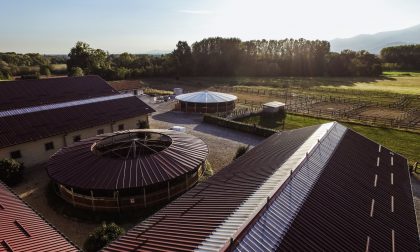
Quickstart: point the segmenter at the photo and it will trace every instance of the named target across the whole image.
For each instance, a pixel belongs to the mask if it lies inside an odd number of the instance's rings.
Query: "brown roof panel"
[[[60,184],[81,189],[110,190],[134,188],[138,188],[171,180],[190,172],[198,170],[199,166],[205,161],[208,154],[208,149],[206,144],[200,139],[191,135],[170,130],[148,130],[131,130],[101,135],[83,140],[70,146],[63,148],[51,157],[47,165],[47,171],[52,180]],[[138,139],[139,135],[150,134],[154,133],[171,138],[171,144],[163,150],[143,155],[130,156],[126,158],[122,157],[104,156],[94,152],[97,146],[104,140],[112,143],[117,142],[120,151],[124,142],[122,137],[127,137],[127,146],[132,146],[134,139]],[[141,143],[136,147],[138,152],[145,145]],[[131,147],[129,151],[134,151]]]
[[[54,78],[37,80],[27,80],[5,81],[0,82],[0,111],[41,105],[55,103],[70,101],[117,94],[118,92],[110,86],[109,86],[107,82],[100,77],[95,75],[87,75],[89,76],[75,77]]]
[[[135,96],[87,104],[61,108],[17,115],[12,116],[0,117],[0,147],[5,147],[70,132],[128,118],[142,115],[154,112],[154,110]]]
[[[257,146],[206,181],[198,185],[164,208],[129,231],[124,235],[104,249],[104,251],[129,251],[144,250],[157,251],[161,250],[174,251],[190,251],[196,248],[244,202],[276,170],[319,126],[314,126],[298,130],[278,133],[267,139],[261,144]]]
[[[55,228],[39,215],[16,195],[6,186],[0,181],[0,251],[79,251],[78,248]]]
[[[283,185],[281,189],[259,213],[252,224],[248,226],[235,243],[232,250],[237,251],[259,250],[263,247],[269,250],[286,251],[345,251],[349,250],[360,251],[393,251],[393,247],[398,251],[418,251],[418,237],[416,219],[411,191],[409,174],[406,159],[348,129],[341,139],[340,143],[334,151],[327,154],[331,139],[322,142],[317,148]],[[317,167],[319,167],[320,174],[317,178]],[[290,211],[295,205],[297,211]],[[315,183],[311,184],[312,179]]]
[[[418,251],[419,241],[409,176],[406,159],[371,141],[337,123],[333,123],[276,134],[267,139],[205,182],[197,186],[149,218],[139,224],[117,240],[106,247],[103,251],[125,251],[156,250],[179,251],[206,250],[267,251],[277,250],[284,251],[326,251],[369,250],[387,251],[394,249],[405,251]],[[292,174],[285,168],[292,168]]]

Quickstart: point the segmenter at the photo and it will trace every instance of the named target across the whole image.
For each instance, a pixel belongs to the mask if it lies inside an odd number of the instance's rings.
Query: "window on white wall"
[[[73,142],[77,142],[81,140],[81,136],[79,135],[77,135],[73,137]]]
[[[45,150],[48,151],[49,150],[53,150],[54,148],[54,143],[52,142],[48,142],[46,143],[45,144]]]
[[[20,150],[18,150],[10,152],[10,158],[14,159],[18,159],[22,157]]]

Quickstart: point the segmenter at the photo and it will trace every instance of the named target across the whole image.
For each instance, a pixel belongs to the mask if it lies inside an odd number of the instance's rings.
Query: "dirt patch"
[[[397,119],[401,117],[405,114],[405,112],[397,109],[383,108],[377,108],[374,107],[370,108],[366,108],[357,115],[371,117],[376,117],[386,119]]]
[[[319,102],[317,103],[311,104],[311,109],[326,111],[341,111],[354,109],[352,104],[341,103],[327,102]]]

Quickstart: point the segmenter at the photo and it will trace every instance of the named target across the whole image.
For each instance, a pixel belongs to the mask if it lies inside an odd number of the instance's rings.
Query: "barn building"
[[[139,95],[143,94],[144,84],[142,81],[138,80],[120,80],[118,81],[111,81],[110,80],[109,85],[120,93],[124,94],[128,94]]]
[[[234,95],[217,92],[207,91],[202,91],[198,92],[188,93],[175,96],[179,103],[176,105],[176,109],[185,112],[208,113],[212,113],[232,111],[235,107],[235,102],[238,98]]]
[[[86,139],[63,148],[53,155],[47,165],[47,173],[56,186],[56,191],[59,196],[74,206],[95,211],[118,211],[132,209],[144,209],[160,205],[180,195],[195,185],[204,171],[206,158],[208,154],[207,145],[200,139],[191,135],[171,130],[144,130],[138,129],[105,134]]]
[[[119,130],[138,128],[143,122],[148,120],[148,115],[155,111],[132,94],[120,94],[105,81],[97,76],[84,76],[82,77],[56,78],[37,80],[4,81],[0,83],[0,158],[12,158],[22,162],[27,166],[31,166],[45,162],[59,149],[81,139]]]
[[[206,181],[192,189],[106,247],[103,251],[132,251],[136,250],[155,251],[323,251],[419,251],[419,240],[408,166],[405,158],[335,122],[274,134],[259,145],[252,149]]]
[[[66,237],[58,231],[55,227],[50,224],[41,216],[37,213],[28,205],[19,198],[16,194],[0,181],[0,251],[69,251],[80,251],[80,249]]]

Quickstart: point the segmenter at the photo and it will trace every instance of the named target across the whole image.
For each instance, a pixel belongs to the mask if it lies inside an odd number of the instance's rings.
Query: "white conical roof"
[[[234,95],[224,93],[208,91],[199,91],[201,92],[196,92],[179,95],[175,97],[178,100],[186,102],[197,103],[215,103],[228,102],[236,100],[238,98]]]

